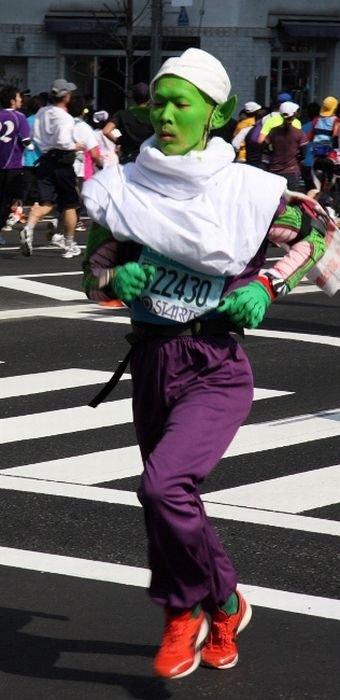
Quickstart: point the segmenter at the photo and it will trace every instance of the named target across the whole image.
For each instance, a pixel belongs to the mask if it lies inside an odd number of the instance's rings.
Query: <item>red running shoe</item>
[[[170,679],[183,677],[190,674],[197,668],[200,663],[201,657],[200,649],[208,632],[208,623],[202,610],[195,617],[192,610],[175,615],[166,610],[166,623],[160,648],[156,655],[154,662],[154,673],[158,676]]]
[[[252,608],[238,591],[236,591],[239,602],[238,613],[229,615],[222,610],[217,611],[212,617],[210,631],[201,653],[201,663],[206,666],[222,669],[233,668],[237,663],[239,657],[236,642],[237,635],[246,627],[250,620],[252,615]]]

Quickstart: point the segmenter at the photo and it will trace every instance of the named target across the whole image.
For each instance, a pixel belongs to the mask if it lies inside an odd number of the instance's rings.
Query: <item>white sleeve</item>
[[[77,142],[81,143],[84,147],[86,151],[88,151],[94,148],[98,147],[97,139],[93,129],[85,122],[78,122],[74,131],[74,136]]]
[[[249,127],[245,127],[238,132],[238,133],[232,140],[232,145],[236,151],[238,151],[248,132],[252,127],[253,126],[247,126]]]
[[[82,192],[82,198],[89,216],[92,220],[110,230],[114,232],[118,217],[117,211],[112,207],[112,200],[106,188],[94,176],[83,183]]]

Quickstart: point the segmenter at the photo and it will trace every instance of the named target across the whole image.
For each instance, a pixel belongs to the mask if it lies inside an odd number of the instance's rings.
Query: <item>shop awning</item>
[[[126,19],[123,13],[82,13],[72,12],[74,13],[58,12],[46,14],[44,20],[45,31],[57,34],[62,33],[66,33],[83,34],[108,32],[126,25]]]
[[[313,38],[323,38],[336,39],[340,40],[340,17],[338,21],[327,22],[317,21],[281,20],[279,24],[288,36],[294,37]]]

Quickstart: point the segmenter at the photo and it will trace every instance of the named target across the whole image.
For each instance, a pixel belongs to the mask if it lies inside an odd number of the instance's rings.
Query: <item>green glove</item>
[[[253,281],[246,285],[235,290],[221,300],[217,309],[218,312],[228,314],[235,323],[241,327],[256,328],[260,325],[271,302],[271,298],[269,293],[261,282]]]
[[[156,270],[154,266],[150,265],[141,265],[137,262],[129,262],[122,266],[117,266],[114,271],[114,275],[111,282],[115,295],[122,301],[128,303],[136,299],[147,286],[155,274]]]

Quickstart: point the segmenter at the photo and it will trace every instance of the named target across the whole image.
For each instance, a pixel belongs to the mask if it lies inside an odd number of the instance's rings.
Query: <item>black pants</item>
[[[48,203],[55,204],[60,212],[70,209],[78,209],[80,202],[79,194],[77,188],[76,177],[73,165],[74,157],[74,152],[51,151],[47,154],[41,156],[37,172],[39,199],[40,204]]]
[[[24,167],[24,180],[23,197],[23,201],[25,205],[31,205],[38,201],[39,197],[37,181],[37,167]]]
[[[5,224],[11,209],[12,203],[17,200],[22,200],[23,196],[23,188],[24,182],[23,169],[4,169],[0,170],[0,230]]]

